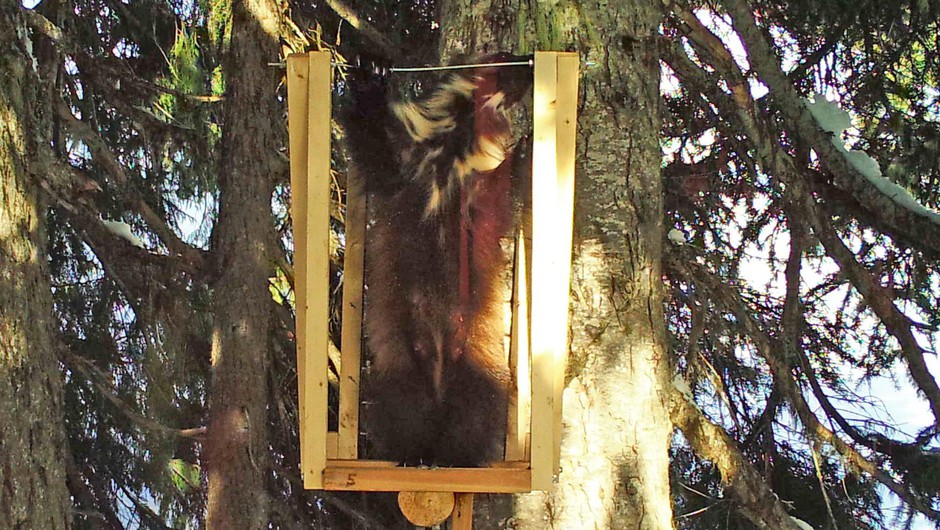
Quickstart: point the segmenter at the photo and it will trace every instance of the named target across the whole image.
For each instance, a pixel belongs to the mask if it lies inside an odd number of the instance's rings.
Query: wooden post
[[[308,63],[305,56],[289,56],[287,63],[289,140],[291,188],[292,194],[291,213],[294,237],[294,284],[296,313],[295,338],[297,349],[298,397],[300,441],[300,453],[302,474],[306,483],[306,465],[313,452],[309,430],[311,424],[307,421],[306,382],[306,361],[305,348],[299,339],[300,331],[305,329],[307,313],[303,308],[306,300],[307,286],[305,267],[306,259],[307,206],[306,195],[307,173],[307,93]]]
[[[346,198],[346,247],[344,257],[341,361],[341,371],[339,385],[339,402],[338,449],[336,459],[356,459],[358,455],[360,372],[361,360],[363,304],[364,256],[366,216],[366,198],[361,176],[351,171],[347,175]]]
[[[451,522],[451,530],[472,530],[474,493],[460,493],[456,495],[456,503]]]
[[[294,55],[288,58],[289,119],[291,159],[292,217],[294,227],[295,263],[295,289],[299,400],[301,431],[301,471],[306,489],[321,488],[326,464],[327,432],[327,358],[329,310],[329,240],[331,79],[330,53],[326,52],[312,52],[305,55]]]
[[[562,424],[563,394],[567,363],[569,327],[569,313],[574,204],[574,191],[579,71],[579,56],[575,53],[558,53],[556,106],[556,126],[557,196],[558,232],[556,242],[559,262],[557,284],[560,300],[557,308],[559,325],[555,339],[554,393],[553,424],[553,474],[557,475],[559,471]]]
[[[505,459],[509,461],[529,461],[529,430],[531,418],[531,382],[529,350],[528,286],[527,277],[529,273],[527,265],[527,255],[526,234],[521,230],[516,239],[516,249],[515,256],[510,344],[510,360],[509,367],[515,387],[515,400],[510,400],[507,427]]]
[[[570,159],[558,159],[559,146],[565,152],[575,136],[568,129],[575,126],[571,105],[576,105],[578,55],[555,52],[535,52],[533,157],[532,270],[531,340],[532,362],[532,488],[538,490],[550,490],[556,472],[560,439],[560,416],[562,390],[566,363],[572,226],[570,200],[573,195],[573,146]],[[559,429],[556,433],[556,410]]]

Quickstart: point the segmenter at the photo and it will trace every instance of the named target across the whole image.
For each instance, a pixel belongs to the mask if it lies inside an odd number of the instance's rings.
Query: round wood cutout
[[[402,512],[411,523],[417,526],[433,526],[444,522],[453,512],[455,505],[455,495],[451,492],[400,492],[398,496],[398,503]]]

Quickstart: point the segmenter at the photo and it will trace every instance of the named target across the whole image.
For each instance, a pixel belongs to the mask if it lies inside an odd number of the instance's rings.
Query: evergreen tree
[[[67,456],[63,414],[62,379],[56,355],[58,349],[53,314],[44,219],[44,201],[40,196],[43,168],[37,157],[49,132],[48,114],[39,102],[47,95],[41,73],[32,60],[34,51],[22,15],[15,7],[0,6],[0,44],[6,51],[0,58],[0,265],[0,415],[0,528],[68,528],[70,524],[70,506],[65,481]]]
[[[940,2],[929,0],[894,3],[748,0],[587,3],[468,2],[271,2],[147,0],[43,0],[34,8],[0,7],[3,80],[0,84],[0,253],[0,401],[2,482],[25,486],[0,489],[0,521],[44,527],[113,528],[393,527],[399,524],[380,496],[303,491],[299,476],[291,229],[283,61],[289,52],[330,48],[339,62],[361,53],[384,55],[399,65],[433,64],[463,52],[573,50],[582,56],[571,334],[562,473],[555,491],[484,503],[477,526],[554,527],[798,528],[796,518],[815,528],[902,528],[914,523],[940,524],[940,392],[936,354],[940,340],[940,53]],[[342,292],[344,158],[341,134],[336,130],[331,292]],[[872,392],[867,385],[909,393],[906,404]],[[334,112],[348,103],[338,80]],[[426,78],[399,78],[403,92]]]

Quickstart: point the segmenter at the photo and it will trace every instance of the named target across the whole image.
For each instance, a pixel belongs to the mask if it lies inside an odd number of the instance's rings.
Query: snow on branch
[[[894,238],[935,256],[940,256],[940,216],[922,207],[913,206],[908,200],[906,191],[879,175],[875,180],[862,172],[875,173],[862,153],[839,148],[832,144],[831,132],[825,130],[805,105],[801,96],[783,71],[778,55],[757,23],[748,3],[742,0],[721,0],[731,18],[733,26],[746,46],[750,62],[756,74],[770,89],[770,96],[785,120],[785,127],[794,135],[813,148],[832,176],[832,185],[846,192],[871,215],[870,221],[881,226],[886,233]],[[823,120],[823,125],[833,130],[838,124],[839,114]]]
[[[865,152],[853,149],[842,141],[842,133],[851,127],[851,115],[835,103],[826,99],[822,95],[814,94],[812,98],[804,100],[804,104],[822,130],[833,134],[831,142],[836,149],[854,169],[871,183],[882,193],[897,204],[915,214],[926,217],[935,223],[940,224],[940,213],[935,212],[922,205],[910,194],[908,190],[884,177],[877,162]]]
[[[678,245],[682,245],[688,243],[685,234],[681,231],[675,228],[668,231],[667,236],[668,240],[674,244]]]
[[[142,249],[147,249],[143,241],[131,231],[130,225],[122,221],[103,220],[101,222],[107,229],[115,235],[126,240],[135,246]]]
[[[846,111],[834,103],[826,99],[821,94],[814,94],[812,98],[805,100],[805,105],[823,130],[838,135],[851,127],[851,115]]]
[[[813,527],[804,521],[798,518],[791,516],[792,522],[801,530],[815,530]]]

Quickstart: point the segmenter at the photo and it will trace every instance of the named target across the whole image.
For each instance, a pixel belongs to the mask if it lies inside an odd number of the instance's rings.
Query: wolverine
[[[478,466],[499,458],[505,433],[509,378],[503,346],[504,328],[502,292],[507,260],[500,242],[513,227],[512,173],[514,141],[508,110],[531,87],[531,68],[494,65],[520,58],[498,53],[478,60],[480,67],[458,71],[415,100],[393,101],[389,98],[389,75],[383,68],[352,68],[346,80],[352,103],[343,118],[353,177],[363,179],[369,203],[366,243],[365,341],[372,360],[364,379],[364,426],[372,447],[369,457],[413,465]]]

